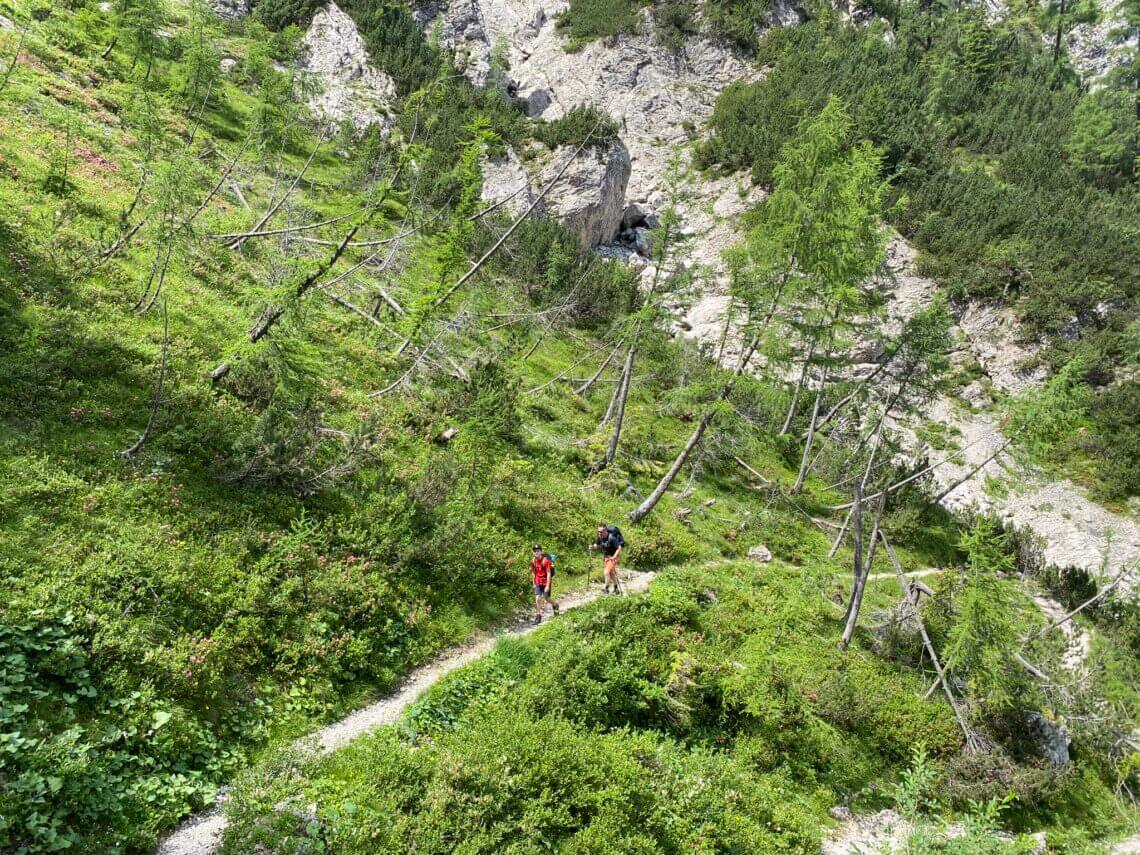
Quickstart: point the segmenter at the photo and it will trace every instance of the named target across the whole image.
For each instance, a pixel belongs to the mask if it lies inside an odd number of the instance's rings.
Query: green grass
[[[236,174],[248,207],[225,186],[180,238],[159,298],[147,313],[136,309],[162,242],[160,191],[170,182],[176,219],[194,210],[244,141],[266,93],[239,68],[218,82],[205,109],[179,102],[175,85],[190,18],[176,6],[149,79],[128,54],[111,19],[86,0],[75,0],[33,24],[0,108],[0,574],[7,595],[0,609],[0,850],[147,851],[159,835],[257,758],[394,686],[409,669],[527,604],[529,544],[559,553],[559,585],[581,585],[591,568],[584,546],[598,520],[620,521],[661,475],[691,430],[695,406],[677,388],[714,370],[690,347],[661,335],[645,341],[617,465],[593,475],[608,432],[596,429],[613,384],[579,395],[557,375],[587,376],[600,362],[634,284],[616,265],[580,259],[573,241],[551,224],[528,224],[450,306],[467,325],[439,335],[465,362],[469,383],[453,378],[442,358],[421,364],[408,385],[377,396],[409,368],[394,334],[340,307],[315,288],[300,300],[289,295],[331,248],[253,239],[236,252],[209,235],[246,230],[304,165],[318,140],[302,109],[285,103],[286,130],[245,151]],[[945,708],[918,702],[915,666],[875,658],[866,635],[846,665],[832,647],[850,549],[825,560],[830,537],[769,489],[755,490],[725,452],[738,453],[776,484],[789,487],[788,446],[760,432],[725,432],[683,494],[683,480],[643,525],[627,528],[629,567],[655,569],[741,555],[764,542],[777,563],[675,573],[643,601],[599,606],[495,658],[474,684],[494,703],[509,704],[516,689],[553,697],[555,670],[532,667],[534,651],[584,668],[559,709],[484,719],[482,750],[469,738],[467,701],[422,715],[452,745],[437,757],[483,769],[538,716],[547,716],[581,810],[593,810],[584,759],[606,752],[615,790],[645,830],[608,816],[595,832],[615,847],[650,840],[707,840],[738,825],[740,846],[770,845],[771,823],[787,828],[789,846],[808,846],[827,800],[908,760],[891,717],[885,724],[854,695],[852,712],[800,697],[841,665],[929,731],[932,748],[951,750]],[[507,225],[466,219],[478,191],[477,152],[526,126],[496,95],[453,81],[430,90],[422,112],[402,110],[396,139],[416,136],[427,188],[406,175],[360,236],[379,240],[400,231],[409,212],[423,226],[389,270],[362,269],[345,297],[363,300],[380,284],[412,311],[428,305]],[[343,134],[322,144],[277,226],[349,216],[366,204],[394,149],[374,135],[358,141]],[[957,523],[908,496],[886,522],[908,569],[959,561]],[[409,790],[376,790],[371,816],[386,816],[385,799],[439,792],[439,822],[456,790],[392,735],[376,762],[407,773]],[[788,402],[782,389],[741,380],[737,404],[761,425],[779,418]],[[591,622],[628,635],[623,668],[599,682]],[[211,25],[211,39],[246,63],[269,37],[249,24]],[[129,222],[148,221],[114,259],[95,263],[117,239],[143,170],[154,172]],[[794,683],[749,682],[726,665],[741,656],[759,673],[771,648]],[[673,706],[669,686],[687,692],[685,654],[708,665],[709,694]],[[164,349],[164,310],[169,332],[161,402],[145,446],[129,461],[122,456],[146,428]],[[548,324],[533,311],[559,304],[577,287],[587,292],[571,323]],[[810,515],[846,498],[813,477],[800,503]],[[649,755],[671,772],[647,798],[632,790]],[[269,306],[286,310],[267,338],[251,344],[248,331]],[[793,765],[780,772],[781,739],[797,739],[802,716],[814,747],[787,749]],[[403,58],[408,89],[429,64],[419,49]],[[347,221],[303,233],[335,244]],[[344,819],[345,841],[381,832]],[[405,334],[411,322],[381,310],[376,320]],[[694,585],[716,588],[721,606],[697,602]],[[892,602],[891,587],[874,584],[870,608]],[[332,273],[344,272],[368,251],[352,247]],[[343,774],[359,782],[375,768],[371,759]],[[206,376],[222,360],[234,366],[222,383]],[[25,22],[27,9],[0,2],[0,12]],[[705,779],[715,782],[692,803],[686,793]],[[0,62],[16,44],[0,32]],[[525,814],[496,818],[500,831]]]

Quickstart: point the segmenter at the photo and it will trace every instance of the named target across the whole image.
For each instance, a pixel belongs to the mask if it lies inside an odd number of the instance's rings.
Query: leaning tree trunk
[[[809,424],[800,466],[796,481],[791,490],[792,495],[797,495],[802,491],[808,472],[808,464],[811,458],[811,453],[821,401],[826,383],[826,368],[821,381],[821,386],[816,395]]]
[[[893,565],[896,577],[912,615],[919,629],[924,647],[930,658],[936,674],[937,682],[941,684],[947,700],[964,735],[968,752],[980,751],[980,743],[968,724],[965,716],[951,690],[939,658],[920,614],[917,599],[902,570],[901,564],[886,538],[885,534],[880,531],[879,536]]]
[[[713,417],[714,411],[710,410],[703,415],[694,431],[666,474],[659,482],[652,492],[637,509],[630,513],[630,520],[635,523],[639,522],[651,512],[669,487],[693,450],[699,444]]]
[[[614,415],[614,428],[605,457],[599,469],[603,469],[611,464],[616,457],[623,425],[625,409],[632,380],[632,371],[635,352],[635,348],[631,347],[628,352],[625,363]]]
[[[711,408],[702,417],[697,426],[669,469],[648,497],[630,515],[631,521],[635,523],[645,518],[654,508],[684,465],[692,451],[698,446],[714,416],[715,410]],[[759,345],[760,338],[758,334],[751,341],[741,357],[735,370],[722,389],[717,400],[719,402],[727,399],[733,389],[736,379],[743,373]]]
[[[866,561],[860,566],[856,563],[856,578],[846,617],[846,622],[840,645],[842,649],[847,649],[853,636],[857,625],[866,583],[874,560],[879,534],[880,523],[885,507],[885,493],[880,497],[871,535],[871,542],[868,549]],[[861,540],[861,525],[856,525],[855,530],[857,538]],[[862,488],[860,483],[857,487],[857,493],[861,495]]]

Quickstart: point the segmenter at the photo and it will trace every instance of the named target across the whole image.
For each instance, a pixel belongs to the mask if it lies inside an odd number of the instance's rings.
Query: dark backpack
[[[549,560],[551,565],[550,568],[550,575],[552,579],[555,572],[555,566],[557,559],[557,555],[552,553],[543,553],[545,558]]]
[[[609,525],[607,528],[608,533],[612,536],[616,538],[619,547],[625,547],[625,541],[620,529],[614,525]]]

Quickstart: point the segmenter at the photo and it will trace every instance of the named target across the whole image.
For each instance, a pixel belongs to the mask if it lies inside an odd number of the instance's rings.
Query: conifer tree
[[[833,96],[819,115],[804,120],[796,137],[784,147],[774,172],[775,184],[772,194],[762,203],[757,220],[740,255],[746,268],[736,278],[732,296],[745,320],[738,334],[746,341],[735,367],[676,459],[649,497],[630,516],[635,522],[649,515],[731,394],[740,375],[747,371],[753,356],[769,333],[773,318],[780,317],[785,328],[801,317],[815,318],[815,334],[825,339],[822,350],[832,358],[854,318],[868,309],[862,284],[882,260],[886,237],[878,218],[886,185],[879,177],[880,157],[867,143],[850,143],[851,122],[843,103]],[[813,418],[817,415],[827,375],[826,367],[819,382]],[[811,447],[808,443],[797,489],[801,487]]]

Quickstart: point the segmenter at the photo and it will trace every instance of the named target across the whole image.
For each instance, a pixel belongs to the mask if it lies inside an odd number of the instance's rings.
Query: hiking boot
[[[532,619],[532,623],[536,625],[540,624],[542,619],[542,615],[535,615]]]
[[[560,606],[556,603],[552,603],[552,607],[554,616],[558,616],[560,613]]]

